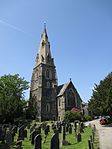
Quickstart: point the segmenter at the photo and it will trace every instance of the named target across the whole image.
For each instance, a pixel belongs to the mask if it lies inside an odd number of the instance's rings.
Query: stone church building
[[[56,71],[56,67],[54,63],[54,59],[52,57],[50,47],[50,43],[48,39],[46,28],[45,24],[44,26],[44,30],[41,36],[41,38],[38,52],[36,57],[36,61],[35,65],[33,69],[31,81],[30,95],[30,99],[32,102],[35,109],[36,107],[36,119],[40,120],[38,121],[51,120],[63,120],[65,111],[70,110],[75,107],[81,109],[81,105],[82,101],[76,89],[71,80],[69,82],[62,85],[58,85],[58,83]]]

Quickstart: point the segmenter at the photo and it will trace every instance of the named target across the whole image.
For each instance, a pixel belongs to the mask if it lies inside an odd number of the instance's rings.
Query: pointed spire
[[[46,23],[44,23],[44,28],[43,32],[41,36],[41,42],[40,40],[39,50],[36,61],[36,65],[40,64],[41,63],[47,64],[48,62],[49,64],[53,63],[53,62],[50,49],[50,43],[48,39],[46,27]]]
[[[47,34],[46,23],[44,21],[44,30],[42,34],[42,36],[45,36],[43,37],[48,38]]]

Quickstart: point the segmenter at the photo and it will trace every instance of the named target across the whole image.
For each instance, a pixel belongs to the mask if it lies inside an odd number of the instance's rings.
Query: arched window
[[[72,89],[69,89],[67,92],[67,97],[66,102],[67,106],[75,106],[75,96]]]
[[[46,112],[50,112],[50,104],[48,102],[46,105]]]

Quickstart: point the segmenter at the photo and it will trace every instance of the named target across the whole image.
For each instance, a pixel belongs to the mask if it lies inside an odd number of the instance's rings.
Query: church
[[[82,110],[81,109],[82,101],[78,92],[75,87],[73,83],[70,78],[70,81],[64,84],[60,85],[58,85],[58,80],[56,70],[56,68],[53,57],[52,58],[50,47],[50,41],[49,43],[46,27],[45,23],[44,26],[44,30],[41,36],[41,38],[37,55],[36,56],[36,61],[35,65],[33,69],[31,81],[30,94],[30,100],[31,100],[36,111],[36,116],[35,114],[36,119],[40,121],[51,120],[63,120],[65,112],[69,110],[73,110],[74,108]]]

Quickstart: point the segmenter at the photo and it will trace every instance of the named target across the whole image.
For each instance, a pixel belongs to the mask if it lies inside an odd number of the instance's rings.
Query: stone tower
[[[36,117],[39,121],[48,120],[55,120],[57,117],[57,107],[56,98],[57,94],[56,92],[58,84],[57,83],[56,70],[54,62],[54,60],[51,55],[50,47],[50,43],[48,39],[46,28],[46,26],[44,23],[44,30],[41,36],[41,38],[38,52],[36,58],[36,63],[33,69],[32,77],[31,82],[30,96],[30,100],[32,101],[34,108],[36,108]]]

